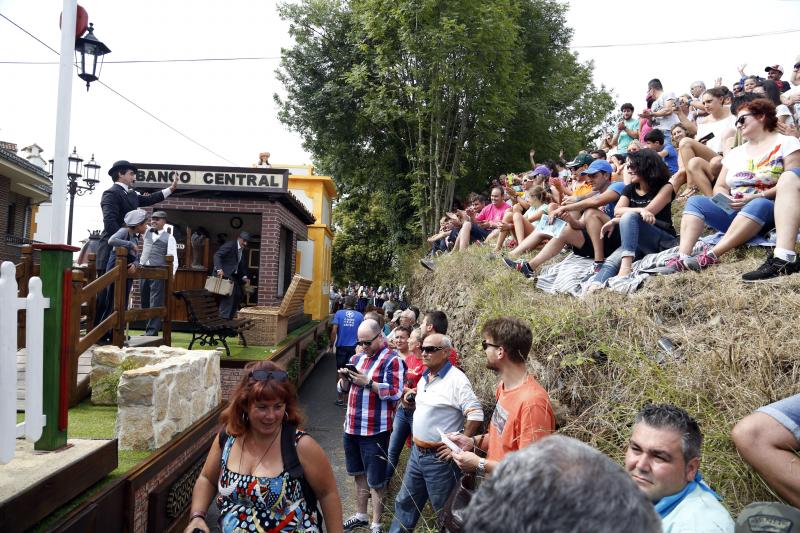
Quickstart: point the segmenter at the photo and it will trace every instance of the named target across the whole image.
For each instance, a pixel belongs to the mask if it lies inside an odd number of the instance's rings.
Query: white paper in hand
[[[558,237],[567,225],[566,222],[556,217],[551,225],[549,215],[542,215],[535,227],[537,231],[544,233],[553,237]]]
[[[457,444],[446,436],[441,430],[442,429],[437,428],[437,430],[440,434],[441,440],[449,449],[455,453],[459,453],[463,451]]]

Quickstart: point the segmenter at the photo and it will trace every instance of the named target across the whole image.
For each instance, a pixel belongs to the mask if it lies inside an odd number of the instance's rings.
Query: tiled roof
[[[49,182],[51,179],[49,173],[45,170],[31,163],[25,159],[7,150],[0,148],[0,158],[8,161],[24,169],[34,173],[41,177],[47,179]]]

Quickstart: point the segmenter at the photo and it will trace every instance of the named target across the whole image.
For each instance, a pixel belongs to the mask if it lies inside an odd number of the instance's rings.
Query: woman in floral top
[[[296,427],[301,421],[296,391],[286,372],[270,361],[261,361],[246,365],[244,375],[221,418],[224,429],[214,441],[193,492],[190,521],[185,531],[209,531],[204,517],[213,495],[218,493],[217,504],[220,510],[220,528],[223,533],[246,533],[321,532],[322,526],[315,499],[321,507],[327,532],[342,532],[342,508],[332,468],[324,452],[316,441]],[[289,430],[293,435],[282,435]]]
[[[800,142],[797,138],[779,134],[776,130],[778,122],[774,104],[766,99],[757,99],[750,102],[741,103],[736,109],[736,125],[746,143],[731,150],[723,160],[723,166],[711,197],[691,197],[688,201],[683,214],[681,225],[679,255],[669,260],[659,273],[665,274],[689,270],[697,271],[717,263],[723,254],[761,234],[765,234],[775,227],[774,210],[778,179],[788,169],[800,166]],[[713,247],[706,247],[696,255],[690,255],[706,225],[724,233],[722,239]]]

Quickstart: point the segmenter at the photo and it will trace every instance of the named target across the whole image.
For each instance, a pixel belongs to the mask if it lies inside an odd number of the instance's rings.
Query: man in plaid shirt
[[[375,320],[367,319],[362,322],[358,329],[357,353],[351,358],[347,366],[341,370],[337,388],[339,393],[348,392],[343,441],[348,474],[355,477],[356,495],[356,514],[344,521],[344,531],[370,526],[371,533],[381,533],[381,516],[383,509],[383,500],[388,480],[387,473],[387,452],[396,404],[402,394],[404,378],[404,364],[394,351],[387,346],[380,325]],[[368,521],[367,504],[371,494],[373,504],[372,523]]]

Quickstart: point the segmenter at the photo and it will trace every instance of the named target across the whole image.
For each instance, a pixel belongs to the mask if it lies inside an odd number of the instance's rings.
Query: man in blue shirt
[[[356,301],[354,296],[348,295],[344,301],[344,308],[337,311],[333,319],[330,340],[329,351],[333,351],[335,346],[337,374],[337,382],[339,378],[338,373],[355,353],[358,328],[363,320],[363,315],[358,311],[354,310]],[[343,398],[345,394],[338,392],[336,404],[340,406],[344,406]]]
[[[678,161],[678,155],[675,149],[670,142],[665,142],[665,138],[663,132],[657,129],[653,129],[645,135],[644,139],[647,147],[657,152],[664,160],[668,167],[671,175],[677,173],[679,168]]]
[[[700,457],[703,437],[696,421],[683,409],[667,404],[648,404],[637,414],[625,456],[624,466],[632,479],[653,503],[662,520],[662,526],[665,533],[674,533],[686,531],[734,533],[734,523],[729,513],[720,502],[721,498],[704,482],[699,472]]]

